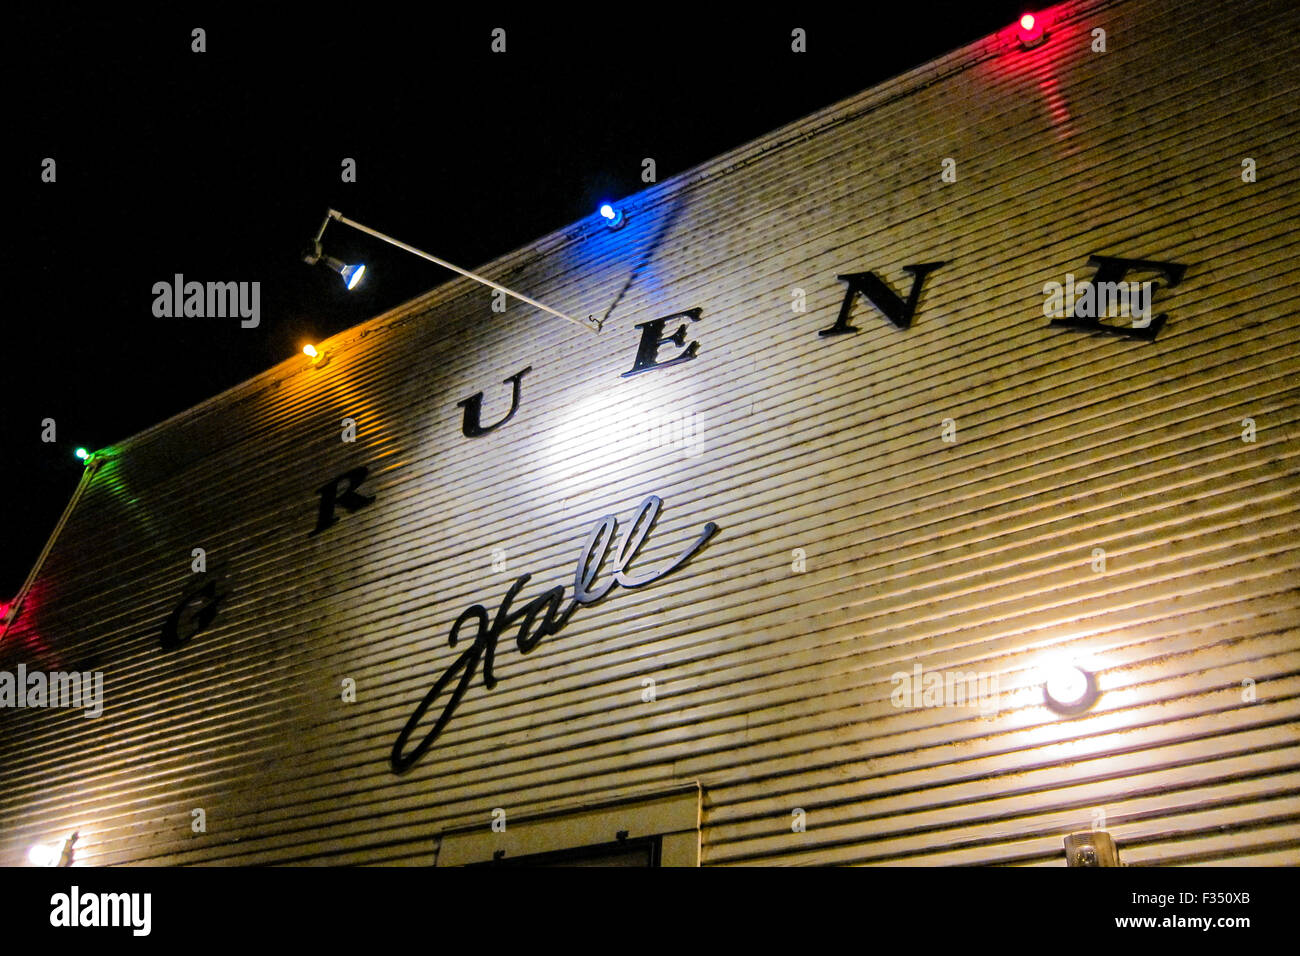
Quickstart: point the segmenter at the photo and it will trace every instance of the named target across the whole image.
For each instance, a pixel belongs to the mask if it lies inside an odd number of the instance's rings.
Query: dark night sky
[[[761,14],[659,13],[653,4],[606,5],[599,16],[514,14],[496,5],[482,14],[376,12],[365,4],[346,17],[299,5],[297,22],[273,21],[268,13],[203,12],[10,14],[3,41],[10,133],[5,154],[5,354],[0,383],[4,504],[0,514],[0,602],[16,595],[75,488],[82,468],[73,449],[113,444],[285,359],[305,340],[324,338],[433,288],[453,275],[345,227],[330,227],[327,252],[368,263],[367,281],[349,295],[332,273],[300,263],[298,254],[330,208],[470,269],[594,212],[598,200],[638,192],[641,158],[655,157],[659,181],[1014,22],[1023,6],[1005,1],[861,5],[852,17],[792,8]],[[199,281],[261,281],[261,326],[242,330],[237,319],[159,319],[152,316],[152,285],[179,273]],[[507,29],[508,53],[491,55],[488,35],[496,25]],[[808,30],[809,53],[790,53],[790,30]],[[40,182],[40,164],[47,155],[57,161],[57,184]],[[340,183],[340,160],[357,159],[358,183]],[[194,26],[207,29],[207,53],[189,51]],[[41,419],[56,419],[58,442],[41,442]]]

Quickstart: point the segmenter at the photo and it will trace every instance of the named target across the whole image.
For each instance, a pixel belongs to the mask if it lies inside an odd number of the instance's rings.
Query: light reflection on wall
[[[1132,720],[1126,708],[1104,709],[1107,686],[1104,662],[1087,652],[1059,648],[1046,650],[1031,663],[1031,679],[1020,702],[1028,706],[1027,713],[1035,725],[1028,728],[1027,746],[1055,745],[1050,748],[1055,756],[1074,758],[1103,755],[1109,746],[1099,745],[1098,736],[1122,729]],[[1063,672],[1075,667],[1096,676],[1099,696],[1094,704],[1080,714],[1068,715],[1055,712],[1046,704],[1046,689],[1050,682],[1060,681]]]
[[[701,458],[707,446],[706,416],[697,408],[685,379],[673,379],[670,369],[625,379],[575,401],[555,416],[557,424],[547,435],[544,462],[548,478],[565,494],[636,476],[649,477],[664,470],[679,468]]]

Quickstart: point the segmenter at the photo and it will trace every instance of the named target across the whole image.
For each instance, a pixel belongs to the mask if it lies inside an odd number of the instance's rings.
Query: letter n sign
[[[917,306],[925,280],[929,273],[943,266],[944,261],[903,266],[903,271],[913,276],[912,287],[907,300],[904,300],[872,272],[853,273],[836,276],[838,280],[848,283],[836,323],[830,328],[818,332],[819,336],[824,337],[859,332],[858,328],[849,323],[851,310],[857,296],[861,295],[884,314],[896,328],[905,330],[909,328]]]

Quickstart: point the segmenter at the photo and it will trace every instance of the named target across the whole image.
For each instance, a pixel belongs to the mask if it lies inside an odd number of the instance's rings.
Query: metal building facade
[[[435,863],[449,833],[488,832],[496,809],[508,820],[698,787],[701,864],[1063,864],[1062,836],[1097,826],[1113,834],[1126,864],[1300,863],[1300,478],[1300,279],[1294,223],[1300,208],[1300,15],[1292,5],[1106,1],[1053,7],[1046,43],[1023,50],[1011,30],[989,37],[630,198],[621,230],[587,222],[553,234],[478,270],[563,311],[604,321],[596,336],[517,303],[497,315],[487,289],[460,278],[322,344],[323,362],[299,356],[99,455],[0,648],[0,670],[102,671],[104,713],[0,708],[0,864],[22,863],[28,845],[77,831],[79,864]],[[465,649],[447,646],[450,626],[472,604],[492,615],[515,580],[530,573],[517,604],[575,579],[574,564],[594,523],[615,515],[621,536],[648,495],[664,502],[635,569],[668,564],[713,521],[718,530],[688,563],[641,589],[616,588],[525,655],[504,635],[490,691],[477,675],[439,738],[409,771],[394,773],[389,751],[425,692]],[[1092,276],[1094,255],[1179,264],[1179,281],[1158,283],[1153,310],[1168,317],[1154,338],[1075,331],[1044,316],[1045,284]],[[924,671],[997,675],[997,707],[896,706],[897,675]],[[1042,704],[1042,669],[1062,659],[1087,665],[1101,694],[1087,713],[1063,717]],[[645,322],[661,318],[699,348],[692,359],[630,376]],[[921,288],[906,329],[861,295],[848,299],[853,333],[830,335],[855,275],[871,272],[901,300]],[[161,646],[168,616],[210,581],[216,614],[178,647]],[[318,532],[322,487],[362,466],[365,504]],[[485,435],[465,436],[463,402],[481,392],[484,425],[511,408],[511,378],[525,369],[514,416]],[[205,549],[208,571],[192,572],[193,548]],[[942,262],[920,281],[904,267]]]

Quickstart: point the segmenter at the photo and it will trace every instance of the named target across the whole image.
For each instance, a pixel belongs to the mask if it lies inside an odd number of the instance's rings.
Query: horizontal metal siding
[[[994,37],[643,194],[622,232],[570,230],[486,268],[487,274],[578,315],[616,303],[599,338],[515,306],[496,317],[483,290],[460,281],[339,337],[321,370],[295,360],[127,443],[84,492],[0,658],[107,671],[105,716],[0,711],[0,862],[17,862],[29,843],[79,827],[86,863],[430,862],[439,830],[638,788],[698,779],[705,789],[705,863],[1061,863],[1061,834],[1088,827],[1101,807],[1128,863],[1300,862],[1297,846],[1297,369],[1300,365],[1295,237],[1299,18],[1282,3],[1250,12],[1134,1],[1069,8],[1040,54],[1018,55]],[[495,606],[517,573],[535,573],[523,597],[571,580],[578,545],[598,515],[627,517],[647,492],[666,502],[642,565],[669,557],[709,519],[722,527],[709,549],[672,578],[585,609],[525,659],[503,641],[493,692],[474,684],[438,746],[405,778],[387,771],[391,741],[428,684],[453,658],[446,629],[466,605]],[[1156,299],[1171,320],[1154,344],[1095,339],[1047,327],[1040,289],[1098,252],[1187,262],[1187,279]],[[1066,721],[1031,703],[990,716],[890,706],[891,673],[911,667],[995,670],[1005,691],[1028,689],[1046,651],[1078,651],[1103,661],[1101,702],[1089,716]],[[905,290],[902,264],[938,260],[912,329],[901,333],[860,303],[857,335],[823,340],[844,291],[835,274],[872,268]],[[188,581],[189,550],[229,562],[233,592],[214,625],[179,652],[160,653],[156,635]],[[601,425],[633,409],[693,410],[705,426],[703,455],[611,449]],[[699,305],[698,361],[627,380],[640,321]],[[377,502],[311,539],[319,484],[363,462]],[[529,364],[518,416],[484,439],[462,438],[457,400],[485,390],[485,421],[505,410],[503,379]],[[1088,52],[1092,27],[1107,28],[1110,53]],[[1259,183],[1239,182],[1243,155],[1260,162]],[[942,156],[958,159],[958,183],[938,182]],[[338,442],[342,417],[358,419],[358,444]],[[343,676],[358,680],[359,703],[338,702]],[[492,548],[509,548],[510,572],[490,572]],[[207,808],[209,833],[191,834],[189,810]],[[807,290],[808,314],[789,312],[791,288]],[[639,701],[644,676],[660,683],[655,706]],[[938,441],[941,419],[957,421],[957,445]],[[792,548],[808,550],[808,572],[790,573]],[[1255,445],[1239,441],[1245,416],[1260,424]],[[1109,552],[1105,575],[1088,567],[1095,546]],[[1241,702],[1242,678],[1258,681],[1259,701]],[[808,811],[808,832],[791,832],[792,808]]]

